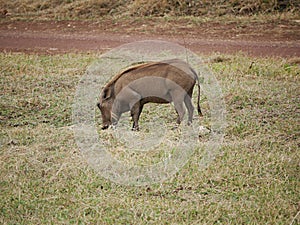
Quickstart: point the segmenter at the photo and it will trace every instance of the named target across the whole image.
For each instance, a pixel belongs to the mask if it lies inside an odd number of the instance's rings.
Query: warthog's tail
[[[199,116],[203,116],[202,111],[201,113],[200,102],[200,84],[198,76],[196,72],[196,70],[195,72],[192,68],[193,73],[194,73],[198,88],[198,92],[197,103],[197,108],[198,114]]]
[[[198,115],[201,116],[203,116],[202,111],[201,113],[200,102],[200,85],[199,80],[197,75],[197,81],[198,91],[197,106]]]

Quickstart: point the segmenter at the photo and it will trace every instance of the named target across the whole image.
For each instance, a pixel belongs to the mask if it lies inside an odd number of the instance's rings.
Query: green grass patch
[[[284,59],[266,58],[252,58],[242,55],[215,55],[208,64],[215,73],[221,85],[226,103],[228,127],[221,153],[213,163],[205,171],[198,171],[198,159],[202,154],[196,152],[185,167],[173,178],[161,185],[154,185],[146,187],[128,187],[115,184],[98,176],[86,163],[77,147],[73,136],[71,119],[73,98],[76,87],[87,67],[98,55],[78,54],[69,54],[52,56],[0,53],[1,72],[0,83],[1,100],[0,104],[0,224],[160,224],[291,224],[299,224],[300,218],[296,216],[299,211],[299,160],[299,94],[299,65]],[[167,108],[161,111],[162,117],[171,122],[177,114],[172,114],[172,109]],[[204,121],[209,120],[209,109],[205,97],[201,102],[204,110]],[[141,119],[141,125],[146,122],[152,110],[147,107]]]

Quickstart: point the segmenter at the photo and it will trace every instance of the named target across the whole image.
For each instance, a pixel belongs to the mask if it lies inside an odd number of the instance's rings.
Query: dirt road
[[[216,23],[207,23],[201,24],[195,27],[186,27],[183,23],[178,24],[161,26],[156,26],[150,22],[146,23],[137,22],[134,24],[110,24],[109,21],[99,22],[73,21],[52,21],[34,22],[12,21],[4,21],[0,23],[0,51],[25,52],[30,53],[51,54],[55,54],[67,52],[82,52],[95,51],[102,52],[123,44],[140,40],[163,40],[175,42],[185,46],[195,52],[203,54],[209,54],[213,52],[228,53],[233,53],[241,51],[254,56],[259,56],[300,57],[300,23],[262,24],[245,26],[240,28],[237,24],[224,25]]]

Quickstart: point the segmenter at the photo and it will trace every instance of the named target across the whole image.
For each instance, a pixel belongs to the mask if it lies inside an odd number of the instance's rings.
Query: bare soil
[[[210,54],[214,52],[225,53],[229,53],[244,52],[252,56],[264,57],[269,56],[274,56],[290,58],[293,57],[300,57],[300,21],[290,21],[270,22],[266,23],[260,22],[239,23],[235,22],[223,23],[213,22],[193,23],[183,20],[172,22],[167,21],[147,20],[122,20],[120,23],[118,20],[88,21],[11,21],[6,19],[0,22],[0,51],[13,52],[40,53],[38,54],[57,54],[69,52],[102,52],[123,44],[140,40],[163,40],[175,42],[185,46],[195,52],[202,54]]]

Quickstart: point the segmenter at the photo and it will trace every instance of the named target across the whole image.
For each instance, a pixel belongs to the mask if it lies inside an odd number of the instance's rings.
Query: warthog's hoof
[[[139,127],[134,127],[133,126],[132,131],[139,131],[140,130]]]
[[[108,129],[109,125],[105,125],[104,127],[103,125],[101,129],[103,130]]]

